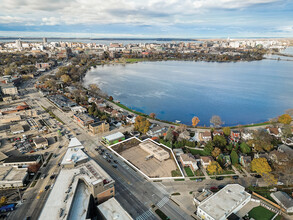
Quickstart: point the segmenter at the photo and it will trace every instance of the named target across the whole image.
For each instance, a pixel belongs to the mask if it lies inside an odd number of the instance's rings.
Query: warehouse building
[[[42,155],[31,155],[29,156],[13,156],[8,158],[4,160],[3,165],[6,166],[23,167],[27,167],[31,165],[35,165],[41,162],[42,158]]]

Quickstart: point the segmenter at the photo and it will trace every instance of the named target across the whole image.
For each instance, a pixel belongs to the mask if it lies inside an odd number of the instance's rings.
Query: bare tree
[[[221,127],[222,124],[224,124],[224,121],[223,123],[220,117],[221,116],[215,115],[213,115],[211,119],[210,118],[210,123],[214,125],[214,127]]]

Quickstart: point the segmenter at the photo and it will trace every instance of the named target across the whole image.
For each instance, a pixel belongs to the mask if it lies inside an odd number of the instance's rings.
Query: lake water
[[[93,83],[98,84],[103,91],[117,99],[123,104],[135,110],[143,112],[147,114],[154,112],[160,119],[172,121],[179,120],[183,123],[190,125],[193,116],[198,116],[200,120],[200,125],[204,125],[209,126],[212,115],[219,115],[225,123],[225,125],[232,125],[256,123],[265,121],[276,116],[283,114],[286,109],[293,108],[293,61],[285,61],[263,60],[261,61],[229,63],[178,61],[146,62],[124,65],[110,65],[100,66],[88,72],[84,80],[85,85]]]

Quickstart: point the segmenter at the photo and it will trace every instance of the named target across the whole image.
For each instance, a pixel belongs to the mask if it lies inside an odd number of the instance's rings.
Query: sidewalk
[[[239,176],[239,177],[243,177],[243,174],[240,173],[234,165],[232,165],[232,169],[234,170],[235,174]]]

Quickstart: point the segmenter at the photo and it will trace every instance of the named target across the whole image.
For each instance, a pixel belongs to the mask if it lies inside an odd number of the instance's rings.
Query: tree
[[[108,118],[108,116],[104,114],[104,115],[101,116],[101,120],[107,120]]]
[[[94,113],[93,114],[94,117],[97,117],[99,114],[100,113],[98,109],[95,109]]]
[[[205,152],[209,154],[211,154],[211,153],[214,149],[214,143],[212,141],[208,141],[205,146],[204,149]]]
[[[164,139],[168,141],[172,141],[174,139],[174,135],[173,134],[174,128],[171,126],[170,126],[167,131],[166,134],[165,138]]]
[[[111,96],[109,96],[109,101],[113,101],[113,97]]]
[[[222,149],[226,146],[227,142],[225,138],[225,137],[218,135],[216,135],[215,137],[214,135],[213,142],[215,146],[220,148]]]
[[[238,156],[237,152],[233,150],[232,151],[230,155],[232,164],[234,165],[238,164],[239,157]]]
[[[215,147],[211,154],[212,154],[212,156],[216,159],[221,153],[221,149],[217,147]]]
[[[225,136],[229,136],[231,134],[231,130],[230,127],[224,127],[223,130],[223,132]]]
[[[61,80],[65,83],[67,83],[71,81],[71,79],[69,75],[65,74],[61,76]]]
[[[244,142],[243,141],[240,145],[241,152],[245,154],[247,154],[251,152],[251,148]]]
[[[263,175],[263,174],[271,172],[272,170],[269,164],[268,163],[266,158],[254,158],[251,163],[251,170],[256,172],[261,175]]]
[[[96,105],[93,103],[88,109],[88,111],[89,115],[93,115],[93,113],[94,113],[96,109]]]
[[[250,140],[246,143],[254,149],[254,151],[259,152],[264,150],[266,151],[270,151],[273,147],[273,145],[271,143],[273,139],[271,135],[269,135],[264,129],[260,130],[254,131],[253,135],[253,139]]]
[[[282,115],[278,118],[278,122],[284,124],[290,124],[292,120],[291,116],[288,114],[284,114]]]
[[[135,120],[134,127],[134,129],[142,133],[146,133],[149,129],[150,125],[150,123],[146,118],[141,116],[137,116]]]
[[[222,167],[221,167],[217,161],[213,161],[210,163],[211,164],[207,166],[207,172],[212,175],[219,174],[221,174],[223,171]]]
[[[156,116],[156,114],[154,113],[150,113],[149,116],[154,119]]]
[[[194,116],[192,119],[192,126],[196,127],[197,125],[200,121],[198,117]]]
[[[216,115],[213,115],[211,119],[210,118],[210,123],[214,125],[214,127],[221,127],[222,124],[224,124],[221,119],[220,116]]]
[[[5,196],[1,196],[0,200],[0,204],[1,206],[5,204],[7,202],[7,198]]]
[[[231,142],[230,144],[226,146],[226,148],[228,151],[232,151],[233,147],[233,144]]]
[[[89,90],[94,93],[98,93],[100,90],[100,88],[95,84],[90,84],[89,86]]]
[[[282,135],[284,138],[288,138],[292,136],[292,130],[290,126],[291,125],[287,125],[287,124],[283,126],[282,131]]]

